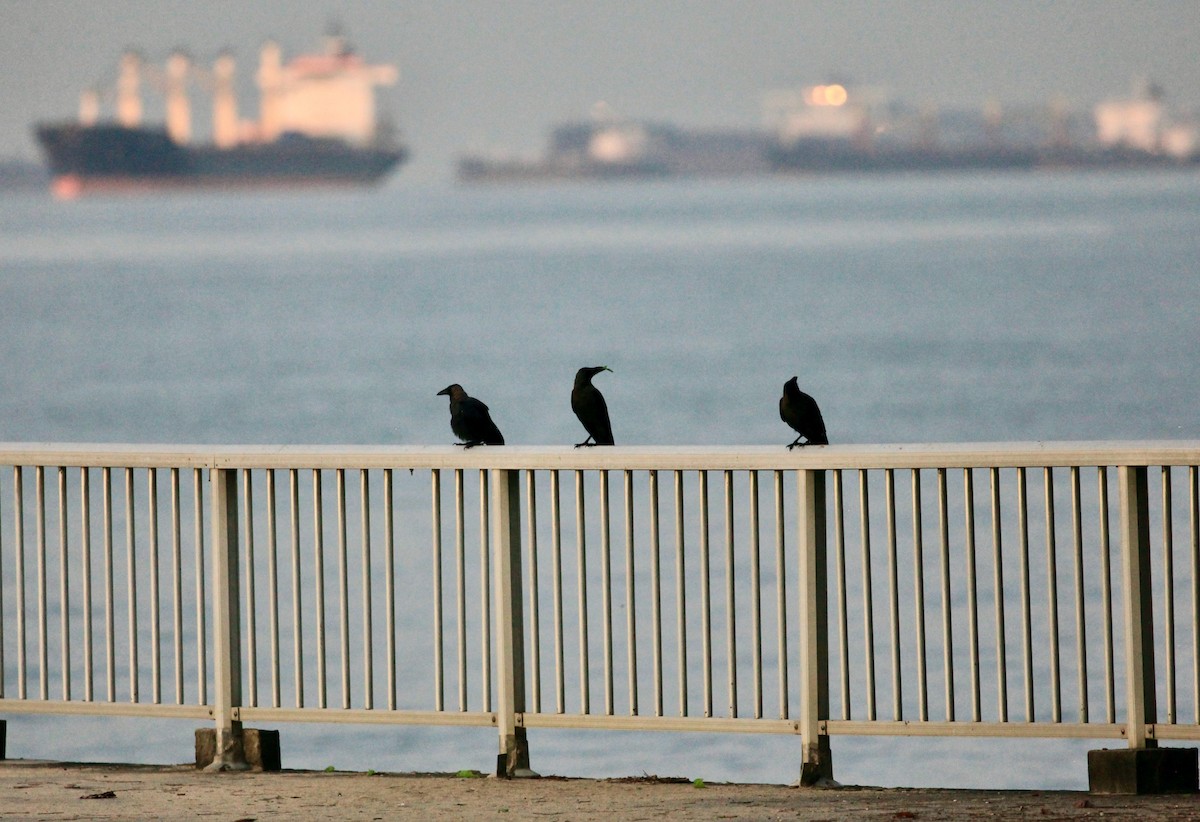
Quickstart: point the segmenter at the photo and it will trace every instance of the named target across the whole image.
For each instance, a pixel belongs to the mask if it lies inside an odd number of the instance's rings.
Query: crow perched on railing
[[[589,434],[589,437],[574,447],[601,445],[615,445],[609,416],[604,396],[592,385],[591,379],[598,373],[613,370],[605,366],[580,368],[576,374],[571,396],[571,407]]]
[[[825,445],[829,444],[823,419],[819,408],[814,398],[800,390],[797,383],[797,377],[794,376],[784,384],[782,397],[779,402],[780,418],[799,434],[797,438],[787,446],[789,450],[795,447],[807,445]],[[801,443],[801,438],[807,441]]]
[[[488,406],[481,401],[469,396],[459,384],[453,384],[438,392],[438,395],[449,395],[450,423],[453,433],[465,442],[457,443],[467,449],[481,444],[490,445],[505,445],[503,436],[490,417]]]

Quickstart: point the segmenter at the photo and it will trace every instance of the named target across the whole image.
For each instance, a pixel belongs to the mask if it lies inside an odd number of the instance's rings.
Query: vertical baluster
[[[61,671],[62,685],[62,699],[68,702],[71,698],[71,652],[70,605],[68,528],[66,468],[60,466],[57,470],[59,544],[60,592]]]
[[[866,680],[865,685],[867,705],[867,719],[873,722],[877,719],[875,666],[872,582],[872,572],[868,475],[865,469],[858,470],[860,505],[860,529],[861,543],[865,666]]]
[[[1107,467],[1098,466],[1099,547],[1100,551],[1102,608],[1103,616],[1106,710],[1106,722],[1111,723],[1115,722],[1115,687],[1113,631],[1109,514],[1109,504],[1107,474]]]
[[[372,614],[371,536],[370,515],[369,476],[367,469],[359,469],[360,485],[361,572],[362,592],[363,672],[364,682],[363,708],[369,710],[374,708],[373,688],[374,672],[373,662],[374,656]]]
[[[558,470],[549,471],[551,506],[551,537],[553,589],[555,667],[556,712],[560,714],[565,713],[565,677],[562,566],[561,498],[560,489],[560,474]]]
[[[737,718],[736,636],[736,611],[734,577],[733,473],[727,469],[724,473],[725,503],[725,561],[726,591],[725,604],[727,628],[727,673],[728,717]]]
[[[966,562],[969,652],[970,660],[972,722],[981,722],[981,677],[980,646],[978,626],[978,604],[974,492],[973,473],[972,468],[964,468],[964,531]]]
[[[39,649],[39,698],[44,701],[48,699],[48,639],[47,616],[47,576],[46,563],[47,543],[45,529],[45,507],[44,466],[38,465],[35,469],[35,529],[38,627]]]
[[[754,718],[759,719],[763,717],[763,675],[761,601],[760,536],[758,477],[758,471],[747,471],[750,530],[750,564],[751,624]]]
[[[152,701],[155,705],[162,702],[161,685],[161,648],[159,555],[158,520],[157,468],[148,468],[146,473],[147,477],[147,523],[148,551],[150,558],[150,596]]]
[[[917,671],[918,699],[918,717],[920,721],[928,721],[928,702],[924,578],[923,538],[921,484],[919,469],[911,469],[911,476],[914,582]]]
[[[1166,724],[1175,724],[1177,720],[1175,646],[1173,537],[1172,492],[1170,466],[1161,466],[1162,499],[1162,517],[1164,608],[1164,652],[1166,711]]]
[[[204,533],[203,472],[202,468],[193,468],[193,501],[195,554],[197,649],[198,704],[205,705],[208,701],[207,678],[207,635],[205,601]]]
[[[115,618],[114,614],[113,543],[111,468],[105,465],[102,472],[102,496],[104,527],[104,572],[106,647],[107,701],[112,702],[116,700],[115,671]]]
[[[276,474],[274,469],[267,469],[265,473],[266,485],[266,502],[268,557],[268,587],[271,676],[271,706],[276,708],[281,707],[281,658],[279,624],[278,539],[278,533],[276,499]]]
[[[584,486],[584,472],[576,469],[575,474],[576,510],[578,614],[580,682],[581,713],[586,714],[590,713],[590,680],[588,664],[589,654],[587,608],[586,541],[585,528],[586,524]]]
[[[903,719],[900,634],[896,520],[894,476],[893,469],[885,469],[885,505],[886,509],[890,619],[890,644],[892,667],[893,719],[899,721]]]
[[[941,601],[943,620],[943,666],[945,685],[946,721],[955,721],[955,703],[952,612],[950,569],[949,523],[947,480],[946,468],[938,468],[937,473],[937,487],[939,506],[939,530],[941,554]]]
[[[13,496],[15,567],[17,646],[16,644],[18,700],[27,700],[27,673],[25,565],[24,509],[23,472],[21,466],[13,466]]]
[[[1080,473],[1077,465],[1070,468],[1070,485],[1071,489],[1074,560],[1074,578],[1077,645],[1077,657],[1079,684],[1079,723],[1088,723],[1088,679],[1084,575],[1083,568],[1083,546],[1080,483]]]
[[[609,494],[609,477],[607,471],[599,471],[601,544],[602,633],[603,661],[605,700],[605,715],[612,715],[614,711],[613,684],[612,587]]]
[[[94,698],[92,596],[91,561],[90,469],[86,467],[80,467],[80,535],[83,625],[83,653],[84,699],[90,703]],[[177,661],[177,678],[181,678],[180,666]],[[178,702],[183,702],[180,695]]]
[[[709,529],[708,482],[708,471],[698,471],[698,501],[700,528],[699,538],[700,542],[699,558],[700,564],[702,657],[703,687],[703,708],[705,717],[712,717],[712,658]]]
[[[676,563],[677,609],[677,632],[680,716],[688,716],[688,689],[686,627],[685,545],[683,480],[682,471],[673,471],[675,506]]]
[[[535,714],[541,712],[541,677],[539,599],[536,487],[536,473],[532,470],[525,470],[528,535],[529,591],[529,642],[531,673],[532,709]]]
[[[1053,475],[1051,467],[1044,467],[1045,518],[1047,559],[1047,576],[1049,631],[1049,647],[1051,682],[1051,722],[1061,722],[1061,677],[1058,616],[1056,543],[1055,538],[1055,513]]]
[[[456,558],[457,653],[459,710],[466,712],[468,705],[467,640],[466,627],[465,550],[465,523],[464,478],[462,469],[455,469],[454,477],[455,483]]]
[[[325,617],[325,581],[323,547],[323,501],[322,474],[320,469],[312,469],[313,501],[315,614],[317,670],[318,708],[327,708],[327,683]]]
[[[431,528],[433,585],[434,657],[434,710],[439,711],[444,710],[444,642],[442,571],[441,477],[440,470],[435,468],[431,472]]]
[[[350,677],[349,614],[348,589],[348,554],[346,508],[346,495],[344,469],[338,468],[335,472],[338,555],[339,630],[339,639],[341,662],[341,680],[342,708],[347,709],[351,706],[350,695],[351,684]]]
[[[489,476],[487,470],[479,470],[480,484],[479,494],[480,502],[480,559],[481,605],[480,610],[482,634],[481,642],[482,670],[482,707],[484,711],[492,711],[492,701],[491,656],[492,652],[491,631],[491,593],[489,511]]]
[[[1020,591],[1022,616],[1024,689],[1026,722],[1035,722],[1032,632],[1029,551],[1027,485],[1025,468],[1020,466],[1017,470],[1017,491]]]
[[[1189,484],[1189,518],[1191,542],[1190,556],[1191,564],[1192,598],[1193,684],[1193,721],[1200,725],[1200,469],[1196,466],[1188,466]]]
[[[137,605],[137,572],[134,507],[134,485],[133,468],[125,467],[125,500],[127,579],[130,695],[131,702],[137,702],[139,698]]]
[[[396,710],[396,553],[395,506],[392,502],[392,468],[383,468],[383,537],[384,571],[385,576],[383,585],[385,604],[384,618],[386,627],[386,641],[388,668],[388,710]],[[442,626],[438,625],[437,636],[438,647],[442,642]],[[439,577],[438,584],[439,588],[443,581]],[[438,671],[437,676],[442,676],[442,672]]]
[[[246,661],[247,690],[245,695],[248,706],[256,707],[258,703],[257,631],[256,626],[254,541],[253,510],[253,488],[251,470],[243,467],[242,471],[243,517],[243,538],[245,545],[245,621],[246,625],[244,650]]]
[[[661,604],[661,571],[658,470],[649,470],[648,476],[651,577],[652,639],[654,697],[654,716],[659,717],[663,716],[664,705]]]
[[[183,652],[182,553],[180,480],[178,467],[172,467],[169,478],[171,503],[172,559],[174,668],[175,676],[175,704],[183,704],[185,696],[184,687]],[[90,670],[90,647],[86,666]],[[90,646],[90,628],[85,639]],[[86,485],[81,490],[86,497]],[[85,523],[84,534],[89,528]],[[86,610],[90,611],[90,602]]]
[[[301,567],[299,509],[299,484],[298,469],[292,468],[289,473],[290,548],[292,571],[293,640],[295,693],[296,707],[304,707],[303,644],[303,609],[301,581]]]
[[[834,538],[838,631],[840,668],[840,689],[843,720],[849,720],[851,716],[848,633],[848,613],[845,564],[845,540],[843,490],[842,482],[843,478],[841,469],[832,471],[833,490]]]
[[[638,703],[638,682],[636,620],[636,596],[634,558],[634,520],[632,471],[623,471],[624,485],[626,588],[627,634],[627,657],[630,715],[639,714]]]
[[[995,621],[997,655],[997,676],[998,722],[1008,722],[1006,647],[1004,605],[1002,530],[999,468],[990,468],[991,517],[994,572]]]
[[[779,717],[786,720],[790,715],[788,694],[788,663],[786,574],[785,565],[785,516],[783,490],[783,472],[776,470],[774,475],[775,517],[776,538],[775,559],[777,599],[776,603],[778,644],[777,651],[779,674]]]

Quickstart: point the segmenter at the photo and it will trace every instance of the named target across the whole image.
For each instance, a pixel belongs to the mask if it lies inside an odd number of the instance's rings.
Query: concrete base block
[[[244,728],[241,733],[242,757],[251,770],[272,772],[281,770],[281,755],[279,731]],[[212,763],[216,755],[216,728],[207,728],[195,730],[195,764],[198,769],[204,769]]]
[[[1089,789],[1092,793],[1107,794],[1195,793],[1198,789],[1198,748],[1142,748],[1134,749],[1093,750],[1088,752]]]
[[[507,738],[505,746],[506,752],[498,754],[496,776],[502,778],[539,778],[539,774],[530,769],[529,745],[524,728],[518,728],[515,733]]]

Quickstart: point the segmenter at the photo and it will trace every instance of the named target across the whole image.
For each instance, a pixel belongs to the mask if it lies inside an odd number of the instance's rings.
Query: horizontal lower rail
[[[821,723],[821,732],[831,735],[866,736],[1004,737],[1009,738],[1125,738],[1126,726],[1122,723],[995,722],[877,721],[828,720]]]
[[[0,699],[0,716],[7,714],[88,715],[143,717],[157,718],[210,720],[213,716],[212,708],[205,705],[170,705],[164,704],[79,701]]]
[[[1200,740],[1200,724],[1187,724],[1177,725],[1165,724],[1148,725],[1148,737],[1159,740]]]

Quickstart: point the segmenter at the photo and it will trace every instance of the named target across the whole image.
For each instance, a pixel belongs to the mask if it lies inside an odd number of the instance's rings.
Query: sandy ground
[[[0,819],[9,820],[117,819],[126,820],[215,819],[219,820],[318,819],[385,820],[842,820],[1081,819],[1200,820],[1200,796],[1093,796],[1078,792],[982,791],[868,788],[800,789],[777,785],[705,784],[649,777],[619,781],[551,778],[512,780],[461,776],[290,771],[275,773],[201,773],[188,766],[99,765],[11,760],[0,762]]]

